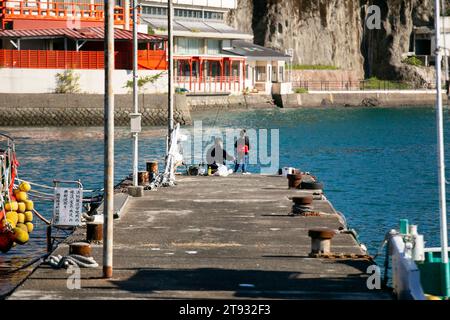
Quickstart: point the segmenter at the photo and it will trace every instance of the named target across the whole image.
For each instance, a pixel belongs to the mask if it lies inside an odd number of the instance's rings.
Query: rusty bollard
[[[91,257],[92,255],[91,247],[89,243],[83,242],[77,242],[69,245],[69,254],[81,255],[82,256],[87,257]]]
[[[331,253],[331,239],[336,235],[336,231],[332,229],[326,228],[320,228],[314,229],[309,230],[308,235],[311,239],[311,250],[310,257],[316,257],[322,255],[326,255]]]
[[[101,223],[88,223],[86,224],[87,230],[86,235],[86,239],[88,242],[95,241],[102,241],[103,239],[103,224]]]
[[[293,174],[288,174],[287,176],[289,189],[299,189],[301,185],[302,179],[302,174],[300,173],[295,173]]]

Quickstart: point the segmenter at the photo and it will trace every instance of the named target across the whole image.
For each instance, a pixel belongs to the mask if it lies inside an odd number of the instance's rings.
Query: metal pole
[[[113,213],[114,207],[113,203],[114,189],[114,104],[113,81],[114,59],[114,2],[106,0],[104,1],[105,19],[105,85],[104,108],[104,187],[104,221],[103,244],[103,278],[111,278],[113,271]]]
[[[125,30],[129,30],[130,28],[130,0],[125,0],[123,1],[124,19],[124,28]],[[134,15],[134,12],[133,13]]]
[[[174,40],[173,33],[173,0],[168,0],[168,138],[167,151],[169,150],[171,142],[171,135],[174,128],[173,110],[174,106],[173,96],[174,94],[173,80],[174,72],[174,64],[173,53],[174,49],[173,40]]]
[[[132,5],[133,27],[133,104],[134,114],[138,114],[139,111],[138,106],[138,76],[137,72],[138,68],[138,41],[136,12],[137,0],[132,0]],[[134,131],[133,136],[133,186],[137,187],[138,185],[138,133]]]
[[[441,68],[442,58],[440,32],[441,21],[440,0],[435,0],[435,22],[436,44],[436,84],[437,94],[436,101],[437,140],[438,146],[439,196],[440,217],[441,249],[441,278],[442,294],[446,296],[450,296],[450,289],[448,255],[447,215],[446,200],[446,189],[445,166],[444,143],[443,111],[442,86],[442,77]]]

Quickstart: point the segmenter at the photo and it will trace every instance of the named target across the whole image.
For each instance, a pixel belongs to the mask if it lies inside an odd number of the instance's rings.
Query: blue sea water
[[[292,166],[313,173],[325,184],[325,192],[336,208],[346,216],[350,227],[356,229],[362,242],[367,245],[371,254],[375,254],[386,232],[397,227],[399,218],[409,218],[410,222],[419,225],[419,231],[424,234],[428,245],[439,245],[439,227],[435,115],[433,108],[344,108],[340,109],[310,109],[288,110],[279,109],[238,112],[220,111],[193,115],[196,120],[202,120],[203,127],[262,129],[279,129],[279,167]],[[20,172],[22,178],[51,185],[53,179],[81,179],[86,188],[102,188],[103,144],[101,129],[84,129],[61,129],[27,129],[23,130],[1,129],[17,137],[17,152],[21,163]],[[140,154],[142,170],[144,160],[157,159],[162,161],[165,149],[164,129],[147,128],[141,139]],[[118,129],[116,148],[116,182],[128,175],[131,170],[131,141],[126,133],[126,129]],[[31,244],[13,249],[7,255],[0,256],[0,264],[28,255],[45,247],[43,226],[38,226]],[[445,111],[447,157],[450,157],[450,133],[449,112]],[[38,208],[48,216],[52,213],[49,204],[38,203]],[[251,165],[250,172],[259,173],[259,165]],[[94,131],[86,137],[85,132]]]

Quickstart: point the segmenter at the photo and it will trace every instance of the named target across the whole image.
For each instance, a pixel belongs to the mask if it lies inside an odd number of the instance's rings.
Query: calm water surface
[[[387,230],[397,227],[399,218],[408,218],[413,224],[419,224],[419,230],[425,234],[428,245],[439,245],[439,230],[436,157],[436,141],[434,110],[430,108],[395,109],[273,110],[238,112],[212,112],[194,116],[198,120],[203,120],[203,127],[214,126],[230,128],[280,129],[280,166],[294,166],[313,173],[325,184],[325,192],[336,208],[345,214],[351,228],[356,229],[360,236],[360,240],[367,245],[371,253],[375,253]],[[101,128],[76,128],[72,129],[0,129],[16,136],[21,178],[50,185],[54,179],[81,179],[86,189],[102,187],[103,145]],[[42,251],[45,245],[44,226],[39,224],[29,244],[12,249],[7,255],[0,255],[0,266],[23,264],[23,258]],[[141,140],[140,159],[163,159],[165,145],[164,128],[145,130]],[[131,141],[126,133],[126,129],[118,129],[116,148],[116,182],[131,172]],[[38,203],[38,208],[49,217],[52,209],[48,204]],[[446,141],[450,143],[450,130],[449,115],[446,111]],[[249,169],[256,173],[260,168],[256,165]],[[450,158],[450,149],[447,143],[447,153]]]

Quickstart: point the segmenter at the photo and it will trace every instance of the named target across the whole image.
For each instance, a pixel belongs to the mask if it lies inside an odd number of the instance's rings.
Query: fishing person
[[[220,164],[221,165],[226,165],[226,161],[235,161],[235,157],[231,155],[225,150],[223,145],[223,141],[221,138],[217,137],[215,140],[214,144],[208,151],[206,156],[207,160],[208,168],[210,168],[212,174],[216,172],[218,169]]]
[[[239,139],[235,142],[235,147],[237,158],[236,156],[235,167],[234,172],[237,173],[239,169],[240,165],[242,168],[242,173],[245,174],[249,174],[246,170],[249,161],[249,157],[250,143],[249,138],[245,129],[241,130]]]

